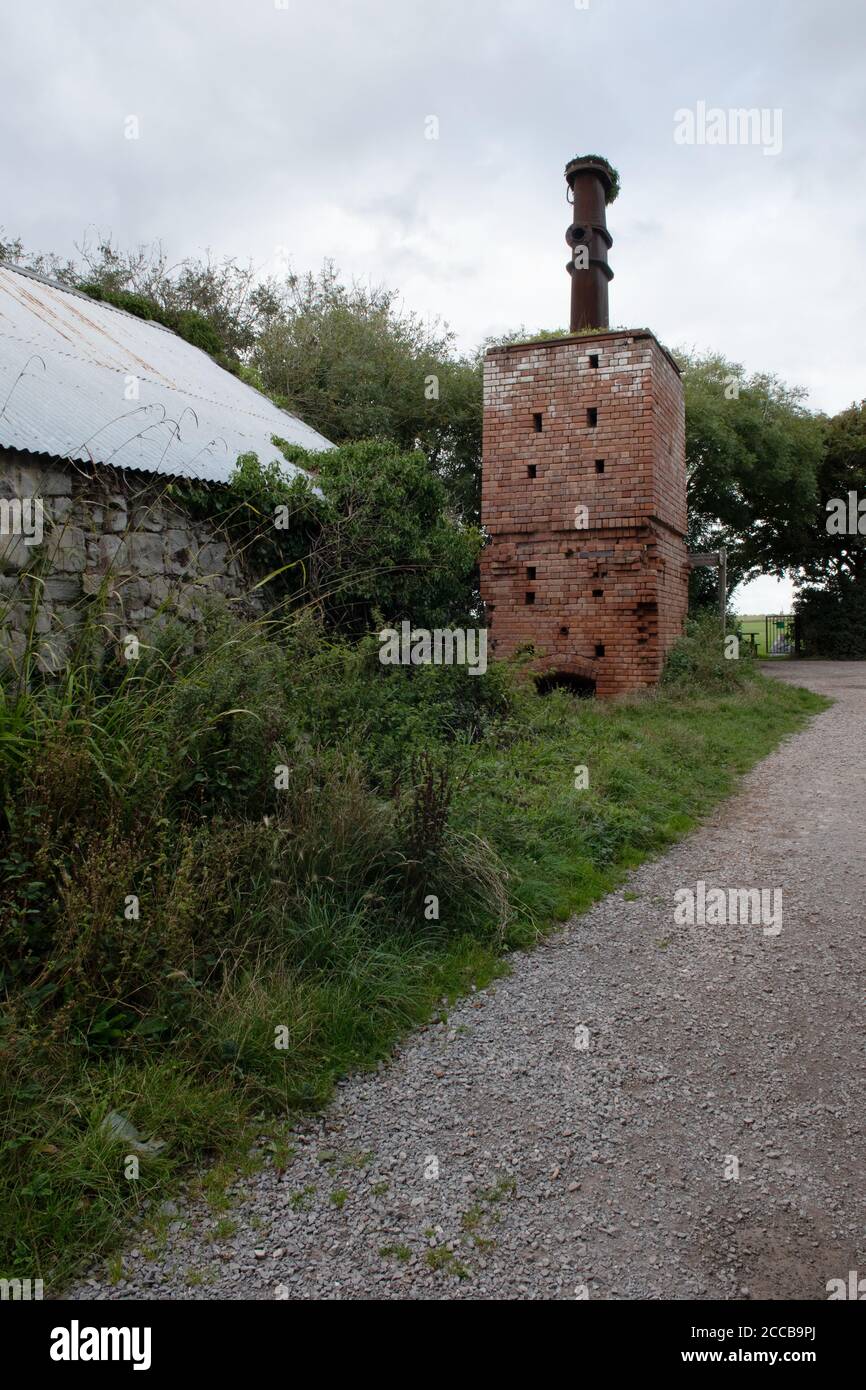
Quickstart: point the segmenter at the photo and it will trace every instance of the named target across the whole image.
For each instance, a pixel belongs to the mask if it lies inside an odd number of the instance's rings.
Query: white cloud
[[[284,11],[268,0],[157,0],[137,10],[100,0],[44,0],[5,14],[2,180],[6,231],[38,249],[68,253],[88,225],[129,245],[159,237],[175,258],[207,248],[269,263],[278,244],[288,246],[295,269],[317,268],[327,254],[349,274],[398,286],[409,308],[448,319],[467,349],[493,331],[565,323],[568,302],[563,165],[575,152],[600,151],[622,170],[623,192],[611,211],[612,322],[648,325],[667,343],[697,344],[810,388],[814,406],[835,411],[863,394],[862,324],[866,318],[866,281],[859,270],[866,218],[864,151],[866,11],[843,0],[709,3],[594,0],[582,11],[567,0],[460,0],[398,5],[392,0],[292,0]],[[783,152],[770,159],[755,147],[678,146],[673,141],[674,111],[701,101],[717,106],[782,108]],[[123,140],[123,121],[131,113],[141,121],[141,140]],[[424,140],[424,120],[434,113],[440,120],[440,139]]]

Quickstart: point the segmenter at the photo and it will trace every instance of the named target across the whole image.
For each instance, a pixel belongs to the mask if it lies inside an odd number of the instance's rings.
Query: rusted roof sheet
[[[254,451],[262,463],[279,460],[287,474],[297,472],[271,442],[274,435],[315,452],[331,447],[329,440],[223,369],[206,354],[161,325],[141,319],[20,268],[0,264],[0,446],[131,469],[222,482],[228,480],[239,454]]]

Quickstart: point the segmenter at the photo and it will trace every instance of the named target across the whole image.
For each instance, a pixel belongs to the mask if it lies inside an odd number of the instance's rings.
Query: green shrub
[[[236,374],[240,371],[238,360],[226,347],[211,319],[196,310],[172,310],[161,307],[156,301],[136,292],[119,289],[111,289],[91,281],[78,283],[77,288],[91,298],[108,303],[137,317],[162,324],[175,332],[182,338],[209,354],[224,369]]]
[[[824,589],[807,588],[800,591],[795,608],[800,621],[804,656],[836,660],[866,659],[866,580],[861,582],[846,580]]]
[[[685,635],[678,640],[667,654],[661,684],[664,689],[673,690],[678,688],[693,692],[720,693],[741,689],[752,677],[754,670],[753,659],[747,644],[740,642],[737,656],[726,656],[726,639],[736,635],[729,627],[726,632],[722,632],[719,616],[711,611],[702,611],[696,616],[687,620]]]
[[[734,769],[746,766],[818,703],[803,693],[747,681],[746,662],[725,662],[718,632],[693,628],[671,656],[663,692],[613,704],[537,692],[511,668],[493,663],[483,676],[455,667],[382,665],[376,633],[388,604],[417,603],[430,626],[467,587],[474,542],[460,528],[424,534],[425,510],[442,502],[423,493],[388,550],[387,498],[377,491],[383,514],[353,512],[352,478],[384,461],[386,476],[400,483],[404,510],[417,465],[365,447],[334,462],[336,485],[357,529],[337,549],[352,560],[351,600],[302,602],[303,589],[291,588],[256,620],[224,600],[206,604],[200,623],[166,622],[133,662],[104,659],[87,639],[59,679],[0,677],[0,989],[0,1270],[59,1278],[92,1249],[117,1239],[122,1217],[143,1216],[143,1198],[166,1190],[189,1163],[249,1139],[248,1117],[281,1116],[324,1102],[337,1076],[385,1058],[403,1032],[471,983],[480,987],[502,969],[501,951],[530,945],[553,918],[566,917],[612,887],[625,867],[680,835],[731,785]],[[113,1109],[166,1148],[143,1159],[141,1183],[126,1181],[121,1147],[102,1124]],[[229,502],[261,512],[278,483],[252,464]],[[381,583],[363,568],[378,548],[413,563]],[[590,790],[575,791],[574,762],[592,766]]]

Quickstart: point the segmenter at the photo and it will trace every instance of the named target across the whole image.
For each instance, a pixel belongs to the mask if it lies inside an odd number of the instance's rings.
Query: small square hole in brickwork
[[[589,362],[590,368],[598,369],[599,365],[599,354],[589,354]]]
[[[587,408],[587,425],[591,427],[596,427],[598,418],[598,409],[595,407]]]
[[[595,657],[603,657],[605,654],[605,648],[604,644],[599,643],[595,645]]]
[[[527,466],[527,476],[531,479],[535,479],[537,475],[537,465],[531,464]]]
[[[595,459],[595,469],[598,474],[603,474],[605,471],[605,459]]]
[[[525,594],[525,601],[526,605],[531,605],[535,603],[535,593],[532,591],[527,591]]]
[[[543,426],[543,420],[542,413],[538,412],[533,413],[533,423],[534,431],[539,433],[542,432]]]
[[[598,598],[603,596],[603,589],[597,588],[592,590],[592,596]]]
[[[526,576],[527,580],[535,580],[536,576],[536,566],[526,566]]]

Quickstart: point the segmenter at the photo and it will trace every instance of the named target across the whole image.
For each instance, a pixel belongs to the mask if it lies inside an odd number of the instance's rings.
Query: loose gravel
[[[862,1009],[866,939],[866,663],[791,663],[772,667],[778,677],[833,695],[837,703],[759,765],[713,819],[530,954],[515,956],[511,975],[456,1005],[444,1022],[413,1033],[386,1066],[344,1082],[324,1115],[293,1134],[295,1153],[283,1173],[270,1164],[236,1185],[230,1237],[204,1202],[168,1206],[169,1236],[156,1257],[135,1246],[124,1254],[124,1277],[112,1284],[100,1269],[71,1291],[71,1298],[145,1299],[560,1299],[827,1298],[826,1281],[866,1269],[862,1108],[866,1067]],[[708,886],[782,888],[784,925],[775,937],[757,925],[687,926],[674,921],[674,893],[703,880]]]

